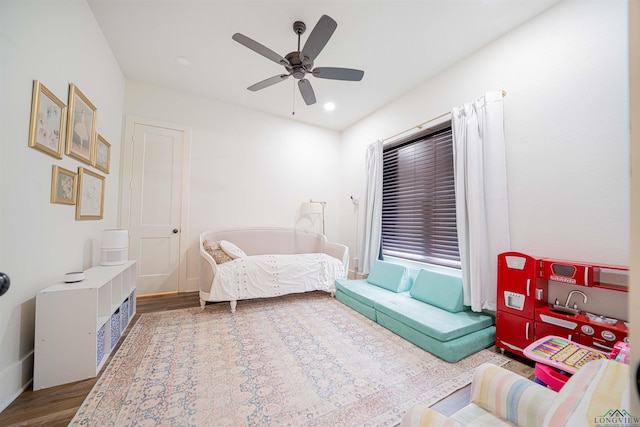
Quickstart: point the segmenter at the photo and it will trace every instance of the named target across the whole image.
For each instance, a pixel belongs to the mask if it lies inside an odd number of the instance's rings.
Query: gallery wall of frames
[[[73,171],[64,168],[54,163],[52,167],[50,202],[55,203],[75,205],[75,220],[99,220],[103,218],[106,174],[110,171],[111,144],[96,132],[97,109],[78,87],[71,83],[69,87],[67,105],[36,79],[33,84],[29,140],[28,145],[33,148],[60,160],[66,155],[71,157],[84,164]]]

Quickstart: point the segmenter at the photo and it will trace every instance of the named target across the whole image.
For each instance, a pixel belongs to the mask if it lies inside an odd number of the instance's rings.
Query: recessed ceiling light
[[[177,56],[175,59],[176,62],[184,66],[187,66],[191,64],[190,60],[185,57],[181,56]]]
[[[324,104],[324,107],[326,111],[333,111],[335,108],[335,104],[331,102],[328,102]]]

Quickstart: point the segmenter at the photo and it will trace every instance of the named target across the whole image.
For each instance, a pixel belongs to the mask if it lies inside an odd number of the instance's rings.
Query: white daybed
[[[231,230],[211,230],[203,232],[199,237],[200,267],[200,300],[203,310],[207,302],[230,301],[231,313],[236,311],[237,300],[269,297],[320,290],[333,294],[335,290],[335,279],[346,278],[348,270],[349,255],[347,246],[341,244],[328,242],[323,234],[284,228],[246,228]],[[230,242],[246,254],[221,264],[216,263],[213,256],[205,250],[205,244],[209,245],[213,242]]]

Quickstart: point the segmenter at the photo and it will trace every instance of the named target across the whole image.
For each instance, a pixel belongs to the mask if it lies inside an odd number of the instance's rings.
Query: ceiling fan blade
[[[284,66],[288,66],[289,62],[279,54],[250,38],[240,33],[235,33],[232,37],[232,39],[259,54],[279,64]]]
[[[312,62],[318,55],[320,53],[331,37],[337,26],[337,23],[330,17],[323,14],[309,36],[301,52],[301,58],[308,57]]]
[[[277,75],[264,80],[253,85],[247,88],[248,90],[253,91],[257,91],[265,88],[285,80],[291,75],[289,74],[280,74],[282,75]]]
[[[307,105],[311,105],[316,103],[315,95],[313,89],[309,80],[305,79],[300,79],[298,82],[299,89],[302,96],[304,100]]]
[[[337,80],[354,81],[360,81],[363,77],[365,71],[354,69],[345,68],[327,67],[318,67],[312,70],[313,76],[320,78]]]

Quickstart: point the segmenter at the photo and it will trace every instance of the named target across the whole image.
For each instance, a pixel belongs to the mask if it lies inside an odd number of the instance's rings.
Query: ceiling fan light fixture
[[[336,105],[332,102],[326,102],[324,105],[324,109],[327,111],[331,111],[335,110]]]
[[[311,105],[315,104],[316,100],[312,85],[306,77],[307,73],[314,77],[324,79],[350,81],[361,81],[364,71],[355,69],[332,67],[322,67],[314,68],[314,62],[318,54],[322,51],[337,27],[337,23],[330,17],[323,14],[308,37],[303,47],[301,49],[301,36],[306,30],[306,25],[301,21],[295,21],[292,27],[298,39],[297,50],[289,53],[284,57],[254,40],[240,33],[234,33],[232,39],[268,59],[284,67],[288,74],[268,78],[247,88],[252,91],[260,90],[279,82],[290,76],[297,80],[300,92],[306,104]],[[330,111],[335,106],[326,108]]]

